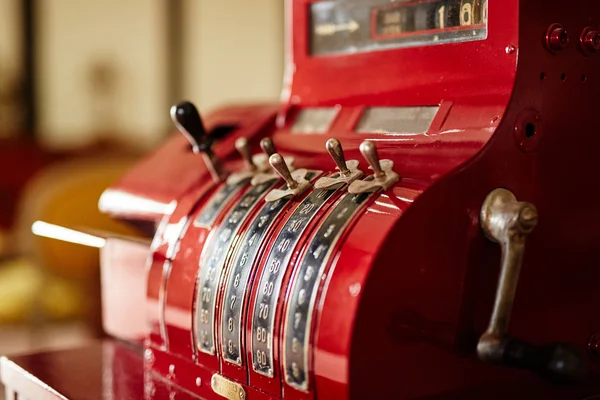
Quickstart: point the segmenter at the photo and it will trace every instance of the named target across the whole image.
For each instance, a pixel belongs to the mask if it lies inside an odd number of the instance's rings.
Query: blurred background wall
[[[48,346],[73,345],[76,340],[98,335],[98,249],[83,248],[32,237],[31,222],[40,220],[71,227],[84,227],[127,234],[135,234],[98,213],[97,200],[102,191],[136,162],[174,131],[169,115],[169,106],[183,99],[192,100],[203,114],[226,103],[277,102],[282,84],[284,49],[284,0],[0,0],[0,354],[29,351]]]
[[[23,122],[16,106],[22,101],[21,95],[22,81],[24,75],[22,71],[23,63],[23,56],[25,51],[22,24],[21,10],[19,0],[2,0],[0,3],[0,139],[9,136],[21,128]]]
[[[83,145],[98,137],[116,136],[134,146],[149,148],[157,144],[171,129],[167,108],[175,101],[185,98],[195,101],[203,113],[227,102],[252,101],[276,101],[281,87],[283,64],[283,0],[127,0],[1,0],[0,5],[0,103],[14,103],[3,107],[5,115],[0,121],[0,130],[5,137],[12,131],[29,129],[44,146],[66,148]],[[14,88],[28,85],[23,80],[32,81],[33,120],[21,127],[15,116],[16,104],[27,99]],[[32,71],[23,71],[24,58],[31,57]]]

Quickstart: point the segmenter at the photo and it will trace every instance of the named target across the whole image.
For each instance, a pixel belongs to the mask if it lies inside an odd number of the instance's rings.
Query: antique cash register
[[[84,348],[2,359],[1,374],[9,398],[202,399],[576,399],[600,399],[600,196],[596,180],[600,170],[600,3],[594,0],[567,1],[521,0],[295,0],[287,2],[288,50],[281,104],[223,108],[201,117],[191,102],[176,103],[169,112],[179,132],[101,196],[99,209],[148,233],[148,241],[55,229],[64,240],[83,240],[100,248],[105,330],[112,338]],[[40,221],[34,228],[40,235],[54,228]]]

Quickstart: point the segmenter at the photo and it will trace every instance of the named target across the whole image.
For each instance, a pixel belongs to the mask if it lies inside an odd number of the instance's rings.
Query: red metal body
[[[585,351],[589,337],[600,331],[599,290],[600,199],[593,180],[597,172],[600,120],[596,112],[600,83],[600,54],[581,52],[578,35],[587,27],[600,28],[600,3],[590,0],[576,2],[529,0],[488,0],[488,35],[486,40],[317,57],[309,55],[309,0],[294,0],[289,3],[293,35],[283,103],[278,106],[229,107],[206,117],[207,127],[233,123],[237,128],[214,147],[230,172],[243,168],[233,146],[236,137],[246,137],[257,152],[259,138],[271,136],[281,154],[296,156],[296,166],[330,173],[336,167],[325,150],[325,141],[334,135],[343,143],[347,159],[361,160],[363,172],[367,170],[358,148],[365,138],[377,144],[381,158],[391,159],[402,179],[387,192],[373,196],[344,231],[319,282],[310,341],[309,390],[299,390],[287,384],[282,375],[283,317],[298,266],[319,226],[343,196],[337,191],[310,221],[293,251],[277,302],[273,342],[274,370],[271,378],[252,369],[252,323],[259,278],[267,267],[266,258],[275,250],[276,238],[307,194],[290,200],[272,226],[258,255],[251,263],[250,281],[244,299],[242,366],[235,366],[222,360],[220,311],[215,313],[216,353],[212,355],[197,350],[196,308],[200,257],[207,239],[250,186],[231,197],[220,211],[211,227],[195,227],[193,222],[219,187],[184,138],[177,135],[127,175],[105,196],[103,207],[118,218],[159,222],[145,273],[141,258],[137,264],[139,279],[147,279],[147,291],[146,308],[126,311],[144,313],[149,324],[144,344],[145,370],[139,362],[129,370],[111,369],[115,380],[146,374],[172,388],[208,399],[223,399],[210,386],[214,373],[243,385],[246,399],[343,399],[347,398],[448,399],[510,398],[591,399],[600,394],[599,369],[593,358],[587,380],[577,385],[557,388],[530,372],[487,365],[476,359],[476,340],[486,328],[493,304],[500,263],[500,248],[486,239],[480,227],[479,212],[487,193],[501,186],[537,206],[541,223],[529,238],[509,332],[532,343],[569,342]],[[354,131],[367,106],[441,106],[425,134],[362,134]],[[337,106],[340,110],[326,134],[294,134],[291,128],[299,110],[314,106]],[[560,51],[548,51],[545,36],[549,26],[559,22],[571,36],[570,44]],[[149,211],[111,202],[123,195],[161,205]],[[223,275],[224,283],[239,245],[237,238],[228,249]],[[254,208],[236,235],[242,238],[259,210]],[[217,312],[225,303],[222,285],[216,299]],[[110,268],[135,268],[125,258]],[[160,398],[163,392],[143,390],[145,398]],[[121,314],[125,310],[114,304],[104,314]],[[131,340],[135,330],[118,336]]]

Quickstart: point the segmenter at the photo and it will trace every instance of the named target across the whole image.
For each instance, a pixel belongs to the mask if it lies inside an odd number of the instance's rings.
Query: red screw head
[[[569,42],[569,37],[567,32],[563,26],[559,24],[552,24],[548,29],[546,35],[546,44],[549,49],[553,51],[557,51],[566,48]]]
[[[580,37],[580,43],[583,51],[589,53],[600,51],[600,31],[590,27],[586,27],[583,31]]]
[[[595,333],[590,336],[590,337],[588,341],[587,349],[589,354],[594,357],[596,357],[600,356],[600,335],[599,333]]]

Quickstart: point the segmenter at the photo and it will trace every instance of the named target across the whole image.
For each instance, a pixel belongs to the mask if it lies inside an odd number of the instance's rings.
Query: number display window
[[[387,0],[331,0],[312,3],[310,10],[310,51],[311,55],[345,54],[377,50],[479,40],[487,38],[488,0],[402,0],[391,2]]]
[[[436,116],[439,106],[428,106],[424,107],[375,107],[367,108],[361,118],[355,130],[359,133],[370,134],[385,134],[406,135],[423,134],[428,131],[435,116]]]
[[[301,134],[323,134],[329,131],[330,126],[337,114],[339,109],[335,107],[318,107],[314,108],[309,108],[301,110],[296,117],[296,118],[291,129],[292,133]]]

